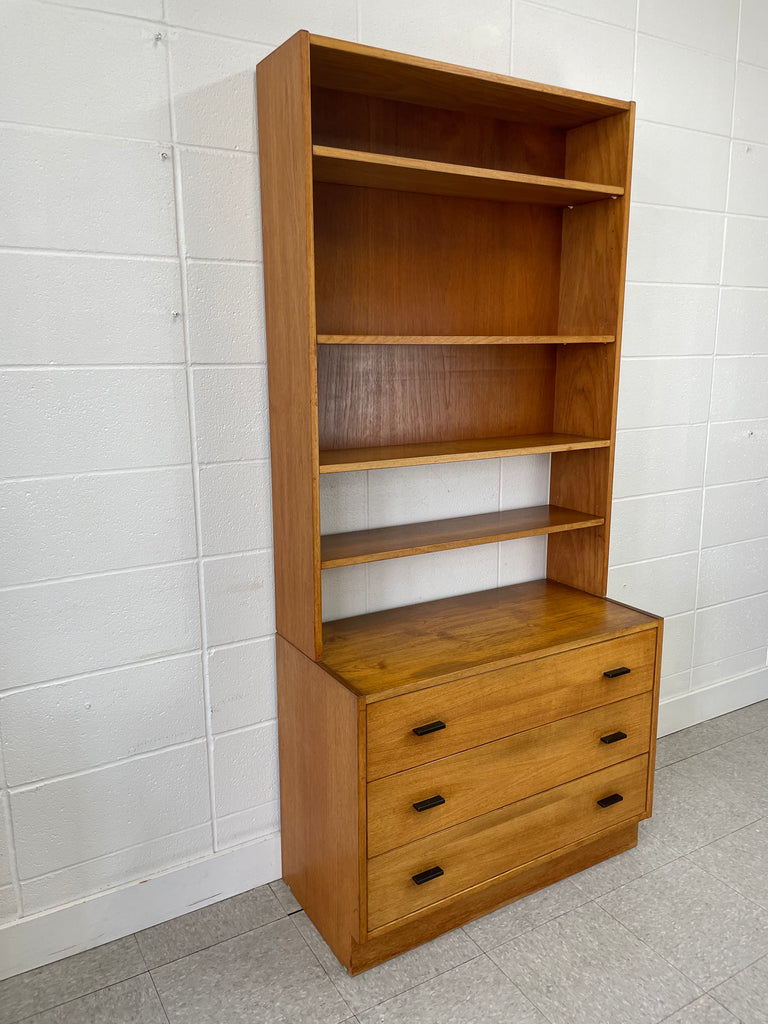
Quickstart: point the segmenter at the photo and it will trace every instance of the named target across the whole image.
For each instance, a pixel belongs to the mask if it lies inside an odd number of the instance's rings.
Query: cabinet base
[[[475,891],[471,891],[421,914],[394,928],[381,929],[362,944],[352,941],[349,960],[345,965],[350,975],[356,975],[455,928],[595,864],[637,846],[638,824],[633,822],[607,831],[581,844],[569,847]]]

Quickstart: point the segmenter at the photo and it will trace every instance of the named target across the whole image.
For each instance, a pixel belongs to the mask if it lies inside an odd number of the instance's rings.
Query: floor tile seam
[[[342,1024],[351,1017],[355,1017],[358,1011],[353,1010],[347,1001],[340,989],[319,957],[303,934],[294,920],[292,920],[293,915],[289,915],[287,919],[304,944],[307,949],[316,962],[327,979],[336,991],[343,1004],[347,1009],[347,1016],[343,1017],[339,1023]]]
[[[353,1011],[353,1014],[357,1014],[366,1013],[391,1000],[402,996],[414,991],[418,987],[432,982],[459,968],[467,965],[483,958],[492,963],[486,952],[482,950],[473,942],[478,951],[476,954],[437,973],[414,983],[401,990],[371,1004],[371,1005],[359,1010]]]
[[[539,1004],[532,994],[527,991],[512,977],[508,974],[503,965],[496,960],[492,958],[490,954],[486,954],[491,961],[502,973],[507,979],[538,1012],[547,1022],[547,1024],[558,1024],[545,1011],[543,1007]],[[494,952],[496,952],[502,947],[498,947]],[[514,939],[509,941],[513,943]]]
[[[472,956],[467,959],[453,965],[429,977],[410,985],[401,991],[380,1001],[361,1011],[355,1013],[366,1012],[379,1006],[393,998],[398,998],[411,992],[422,985],[431,983],[459,968],[465,966],[478,960],[485,959],[490,963],[492,962],[485,952],[479,948],[475,942],[471,940],[477,949],[477,954]]]
[[[754,821],[741,826],[726,835],[711,841],[702,846],[690,851],[682,856],[690,857],[694,853],[702,852],[723,839],[734,836],[760,822],[765,822],[768,826],[768,815],[764,815]]]
[[[491,952],[495,952],[502,947],[498,946],[494,951],[485,951],[481,955],[500,971],[507,980],[522,996],[527,1002],[537,1010],[548,1024],[555,1024],[552,1019],[536,1001],[533,997],[520,986],[515,979],[511,977],[500,963],[491,956]],[[516,940],[514,939],[509,940],[510,943]]]
[[[739,739],[744,739],[766,729],[766,726],[762,726],[755,729],[728,738],[711,746],[672,761],[658,767],[658,770],[675,765],[680,764],[692,758],[719,748]]]
[[[107,990],[116,986],[143,976],[150,973],[147,969],[127,976],[90,990],[83,992],[76,996],[61,1001],[41,1009],[37,1009],[30,1014],[7,1021],[6,1024],[24,1024],[43,1012],[48,1012],[73,1003],[81,999]],[[21,977],[21,975],[11,977]]]
[[[737,889],[730,883],[716,875],[700,865],[689,859],[687,854],[686,858],[692,866],[702,871],[711,879],[724,885],[736,895],[750,904],[756,909],[763,912],[768,917],[768,907],[764,906]],[[768,951],[757,956],[756,960],[744,966],[749,966],[764,956],[768,955]]]
[[[768,820],[767,815],[759,815],[735,829],[716,836],[700,846],[689,849],[682,852],[679,859],[683,857],[689,857],[693,854],[737,833],[742,830],[750,827],[760,821]]]
[[[281,916],[265,922],[252,928],[247,928],[243,931],[230,935],[225,938],[214,941],[182,955],[161,963],[157,963],[150,967],[147,967],[147,971],[151,973],[210,949],[221,944],[254,932],[282,920],[287,919],[288,915],[284,912],[282,906],[279,907],[282,912]],[[145,963],[146,959],[141,949],[141,945],[137,934],[137,941]],[[165,924],[171,922],[160,922],[160,925]],[[178,919],[172,918],[171,921]],[[216,904],[210,904],[211,907]]]
[[[481,951],[486,954],[498,949],[510,942],[516,941],[520,938],[540,927],[556,920],[575,910],[580,909],[591,903],[594,903],[597,897],[585,897],[582,903],[576,905],[543,920],[538,923],[526,927],[521,931],[512,936],[511,938],[505,939],[493,946],[486,948],[480,947],[476,940],[472,939]],[[515,905],[512,903],[506,905],[509,906]],[[467,926],[462,926],[463,931]],[[545,890],[537,890],[540,892]],[[466,936],[471,939],[471,936]]]
[[[714,874],[705,867],[695,863],[695,861],[689,860],[688,862],[702,871],[711,879],[716,882],[719,882],[741,899],[751,904],[756,910],[760,910],[768,917],[768,906],[764,906],[760,903],[736,889],[728,882],[723,879],[718,878],[717,874]],[[758,963],[764,956],[768,956],[768,949],[760,953],[749,964],[745,964],[736,971],[736,974]],[[730,977],[735,977],[731,974]],[[722,982],[717,983],[722,985]]]
[[[168,1015],[168,1011],[166,1008],[151,972],[148,971],[150,982],[156,994],[165,1019],[168,1024],[170,1024],[170,1019]]]
[[[681,780],[694,788],[707,797],[710,797],[710,791],[711,787],[707,781],[703,781],[697,778],[688,777]],[[736,829],[732,829],[713,839],[708,841],[705,845],[731,834],[736,831],[766,817],[764,813],[758,811],[753,818]],[[691,849],[682,850],[680,855],[684,856],[691,853],[701,847],[694,847]],[[680,780],[673,779],[676,783]],[[668,767],[675,767],[674,764]]]
[[[657,1022],[657,1024],[667,1024],[678,1014],[680,1014],[689,1007],[692,1007],[695,1001],[702,997],[699,995],[695,995],[690,1001],[686,1003],[684,1007],[681,1007],[677,1010],[673,1010],[669,1017],[665,1017],[664,1019]]]
[[[675,854],[670,860],[656,866],[647,869],[628,881],[621,882],[609,889],[590,899],[589,902],[596,903],[599,907],[600,905],[597,901],[616,892],[623,887],[634,883],[654,872],[662,867],[666,867],[684,858],[687,854],[678,852],[674,847],[661,843],[669,850]]]
[[[141,961],[144,965],[147,973],[150,969],[145,956],[139,940],[138,933],[134,932],[131,937],[133,938],[137,948]]]
[[[702,997],[702,995],[697,995],[690,1001],[673,1012],[669,1015],[657,1023],[659,1024],[666,1024],[684,1010],[690,1007]]]
[[[730,1013],[731,1013],[735,1020],[742,1024],[742,1019],[736,1016],[733,1010],[724,1003],[721,998],[717,996],[716,989],[737,977],[742,972],[740,971],[721,982],[719,982],[718,985],[708,990],[706,994],[713,999],[722,1007]]]
[[[697,990],[698,994],[695,998],[699,998],[706,993],[704,989],[681,968],[672,963],[665,955],[651,945],[648,941],[638,934],[628,925],[619,919],[608,909],[598,904],[602,910],[606,913],[621,927],[648,949],[652,954],[656,956]]]

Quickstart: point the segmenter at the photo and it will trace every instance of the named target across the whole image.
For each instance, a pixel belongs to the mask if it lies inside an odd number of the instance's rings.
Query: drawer
[[[513,735],[368,784],[367,789],[369,858],[497,808],[636,756],[649,750],[653,694],[646,693],[537,728]]]
[[[368,927],[374,930],[602,830],[644,814],[646,803],[648,756],[643,755],[473,819],[439,833],[376,857],[368,862]],[[413,876],[425,876],[430,879],[417,885]],[[601,807],[598,801],[612,798],[622,797]]]
[[[656,628],[436,686],[368,705],[367,717],[367,776],[370,781],[515,733],[651,690],[653,686],[657,632]],[[440,722],[446,727],[419,735],[412,730]],[[629,671],[611,678],[604,673],[623,667]]]

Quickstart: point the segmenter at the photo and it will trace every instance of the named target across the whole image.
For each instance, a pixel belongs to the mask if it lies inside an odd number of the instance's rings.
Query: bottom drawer
[[[475,818],[371,859],[368,863],[368,926],[371,931],[528,862],[630,818],[642,815],[646,805],[648,757],[643,755]],[[597,802],[621,796],[603,806]]]

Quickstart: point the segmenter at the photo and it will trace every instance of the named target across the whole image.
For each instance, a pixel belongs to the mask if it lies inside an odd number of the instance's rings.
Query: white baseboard
[[[253,843],[220,853],[160,875],[0,926],[0,980],[106,943],[272,881],[281,876],[280,835],[275,834]]]
[[[659,710],[658,735],[663,736],[766,699],[768,699],[768,666],[755,672],[720,682],[712,686],[682,694],[661,702]]]

